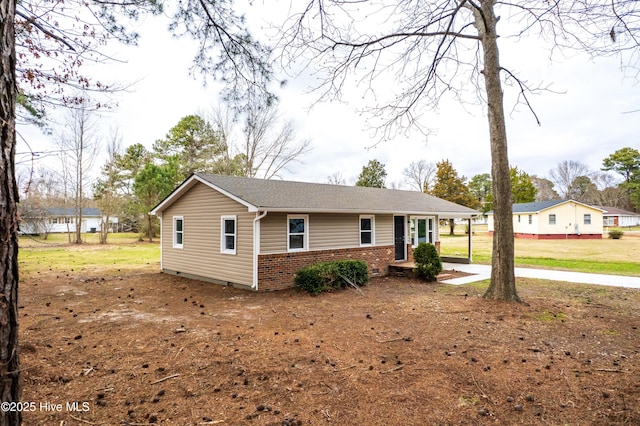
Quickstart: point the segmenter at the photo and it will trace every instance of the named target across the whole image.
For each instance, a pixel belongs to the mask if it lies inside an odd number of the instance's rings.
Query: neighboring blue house
[[[21,218],[20,225],[20,229],[24,234],[58,233],[72,232],[76,230],[75,219],[75,208],[47,208],[39,211],[38,217],[26,216]],[[102,214],[98,208],[82,208],[82,215],[81,232],[99,232],[106,218]],[[109,217],[109,228],[112,229],[118,224],[118,217]]]

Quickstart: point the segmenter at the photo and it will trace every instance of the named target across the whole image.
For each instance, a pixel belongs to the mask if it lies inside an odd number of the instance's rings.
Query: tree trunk
[[[0,402],[19,402],[21,394],[18,343],[18,217],[17,211],[18,190],[15,178],[15,121],[16,89],[15,68],[16,62],[14,24],[16,0],[0,0],[0,185],[0,264],[2,268],[0,279]],[[10,411],[0,410],[0,426],[21,424],[22,419],[20,411]]]
[[[151,242],[152,242],[153,235],[152,226],[152,218],[150,214],[147,214],[147,218],[148,234],[148,241]]]
[[[496,28],[497,20],[493,9],[495,0],[481,1],[482,17],[476,16],[476,25],[482,38],[482,43],[484,58],[484,68],[483,72],[488,105],[488,116],[490,136],[490,147],[492,162],[492,186],[494,198],[494,229],[492,259],[491,282],[483,297],[500,300],[520,301],[516,291],[514,267],[514,244],[510,172],[508,157],[507,138],[503,102],[503,95],[500,77],[500,67]]]
[[[452,218],[453,219],[449,219],[449,226],[450,230],[449,235],[453,236],[455,233],[455,220]]]

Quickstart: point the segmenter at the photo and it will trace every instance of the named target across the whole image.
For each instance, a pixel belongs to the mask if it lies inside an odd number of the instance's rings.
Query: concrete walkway
[[[515,273],[516,277],[545,279],[549,280],[569,282],[610,286],[614,286],[640,289],[640,277],[619,276],[615,275],[595,274],[565,271],[524,268],[515,268]],[[473,274],[469,276],[439,281],[443,283],[457,285],[464,284],[490,279],[491,265],[471,264],[443,263],[443,270],[455,270]]]

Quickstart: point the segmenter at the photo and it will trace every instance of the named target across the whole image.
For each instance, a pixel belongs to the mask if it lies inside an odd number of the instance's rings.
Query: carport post
[[[469,263],[472,263],[472,233],[473,235],[472,226],[472,217],[468,218],[468,227],[469,231],[468,238],[468,257]]]

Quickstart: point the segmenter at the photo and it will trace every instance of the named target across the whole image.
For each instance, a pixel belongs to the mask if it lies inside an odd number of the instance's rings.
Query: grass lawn
[[[615,240],[606,238],[594,240],[539,240],[515,239],[515,262],[517,266],[569,270],[583,272],[636,276],[640,276],[640,261],[638,257],[640,250],[640,233],[627,232],[620,240]],[[448,235],[448,228],[440,228],[441,254],[447,256],[466,256],[468,240],[463,227],[458,227],[456,235],[452,236]],[[486,232],[486,227],[480,228],[472,237],[472,246],[473,262],[478,263],[490,263],[492,252],[492,238]]]
[[[23,277],[36,274],[40,271],[66,271],[81,270],[89,266],[93,269],[100,268],[106,272],[132,268],[142,265],[160,265],[160,248],[158,243],[139,242],[138,234],[126,233],[109,234],[108,243],[104,245],[98,244],[98,234],[85,234],[83,238],[85,243],[81,245],[68,244],[68,234],[51,234],[47,240],[23,236],[19,239],[19,263],[20,273]]]
[[[62,271],[85,268],[90,265],[108,270],[128,269],[140,265],[159,265],[160,257],[159,243],[140,242],[138,234],[126,233],[109,234],[108,245],[99,245],[97,234],[84,234],[85,245],[68,244],[68,234],[53,234],[46,240],[24,236],[19,240],[20,250],[19,254],[20,272],[23,276],[36,273],[43,270]],[[640,253],[640,233],[626,233],[621,240],[604,239],[596,240],[537,240],[515,239],[515,258],[516,266],[634,276],[640,276],[640,262],[636,253]],[[459,226],[456,235],[448,236],[448,228],[440,228],[441,254],[445,256],[467,256],[467,237],[464,233],[464,228]],[[492,238],[487,235],[486,228],[478,227],[472,238],[473,252],[473,262],[490,264],[492,251]]]

